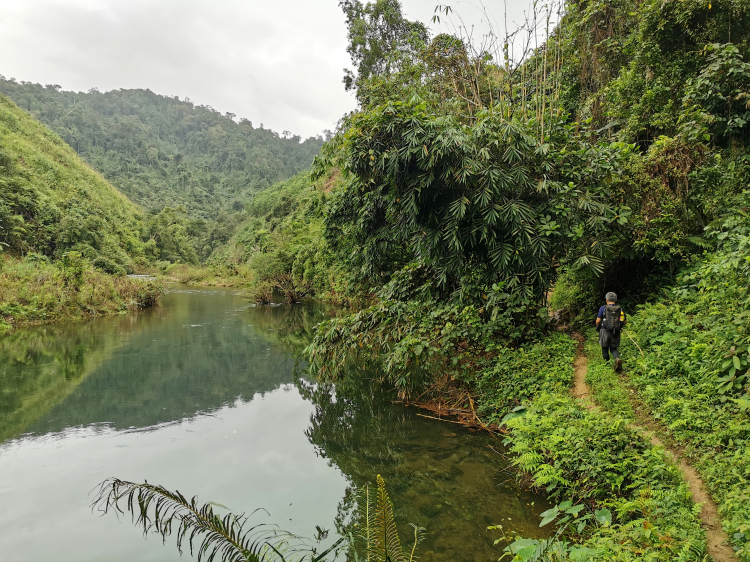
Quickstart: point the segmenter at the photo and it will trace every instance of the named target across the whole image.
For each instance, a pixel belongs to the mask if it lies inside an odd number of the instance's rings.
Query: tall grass
[[[124,277],[113,277],[97,270],[84,260],[75,263],[76,269],[72,270],[70,264],[64,265],[60,262],[52,262],[40,257],[21,259],[5,256],[0,258],[0,332],[17,326],[116,313],[156,306],[162,289],[156,282]]]

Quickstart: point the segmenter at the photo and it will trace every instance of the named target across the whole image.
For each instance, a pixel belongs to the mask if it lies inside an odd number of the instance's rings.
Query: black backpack
[[[613,335],[619,335],[621,328],[621,321],[620,321],[622,310],[619,305],[611,305],[607,304],[605,308],[604,320],[603,323],[606,330]]]

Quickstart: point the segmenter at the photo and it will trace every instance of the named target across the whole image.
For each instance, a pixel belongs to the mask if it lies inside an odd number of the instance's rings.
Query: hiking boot
[[[615,372],[621,372],[622,368],[622,360],[618,358],[615,362],[614,369]]]

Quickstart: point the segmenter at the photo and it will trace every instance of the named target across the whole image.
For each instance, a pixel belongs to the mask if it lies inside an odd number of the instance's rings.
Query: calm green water
[[[269,513],[256,518],[311,538],[317,525],[331,530],[331,538],[344,527],[353,507],[353,490],[382,473],[390,490],[400,524],[415,523],[428,529],[421,561],[495,560],[500,556],[487,525],[500,523],[527,536],[539,536],[538,513],[547,508],[541,499],[516,487],[501,458],[489,447],[500,448],[489,436],[469,432],[457,425],[421,418],[413,410],[392,404],[366,386],[333,389],[315,386],[294,375],[302,370],[298,352],[311,337],[313,326],[330,312],[318,305],[252,307],[230,290],[172,290],[157,310],[85,322],[21,330],[0,338],[0,561],[169,561],[181,559],[172,541],[163,546],[158,536],[145,538],[129,521],[90,512],[91,490],[108,476],[155,483],[247,512],[263,506]]]

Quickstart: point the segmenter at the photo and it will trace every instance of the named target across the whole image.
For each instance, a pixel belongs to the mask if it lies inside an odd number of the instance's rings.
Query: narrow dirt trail
[[[709,555],[717,562],[736,562],[738,559],[729,543],[728,537],[722,528],[716,505],[710,497],[702,480],[695,469],[683,460],[676,450],[666,445],[650,431],[644,427],[633,424],[629,426],[644,435],[654,446],[663,448],[667,454],[678,467],[689,487],[694,502],[701,505],[701,516],[702,524],[707,534],[707,546]],[[594,410],[598,408],[590,395],[585,379],[588,371],[588,360],[584,352],[583,345],[584,337],[577,333],[572,336],[578,343],[578,351],[574,364],[574,382],[572,393],[574,397],[580,399],[588,410]]]

